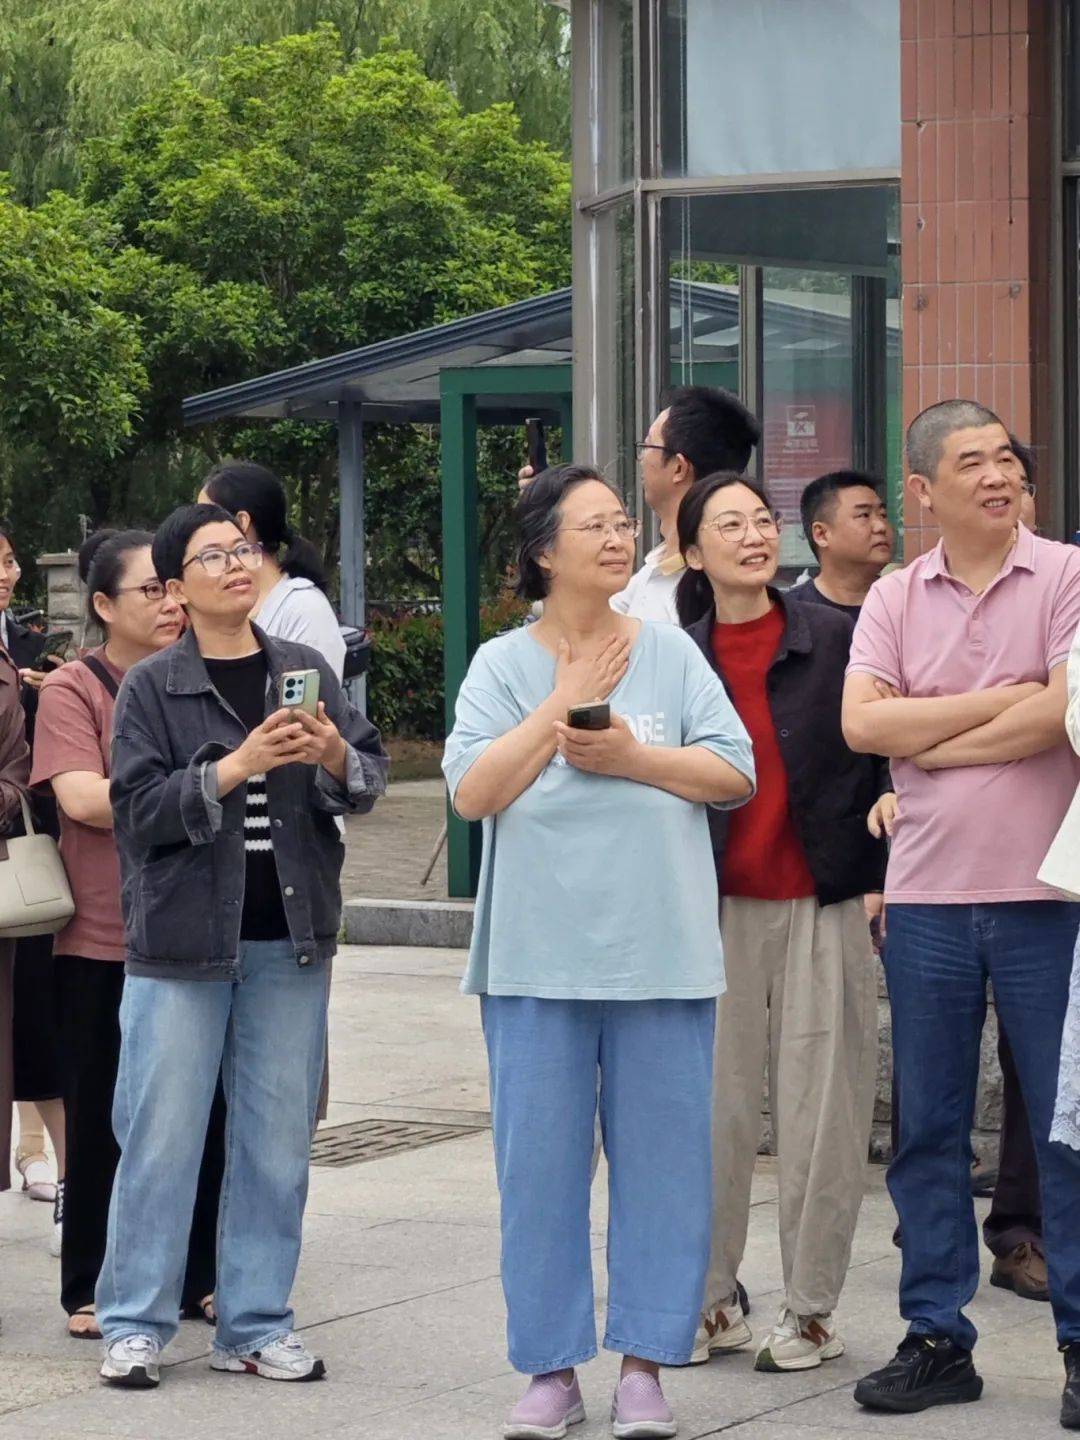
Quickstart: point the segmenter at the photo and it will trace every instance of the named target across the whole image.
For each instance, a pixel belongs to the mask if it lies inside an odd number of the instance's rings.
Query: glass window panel
[[[628,507],[635,510],[636,474],[636,378],[637,356],[635,319],[636,311],[636,284],[634,210],[632,202],[627,201],[618,208],[615,217],[615,336],[616,340],[615,409],[619,451],[615,479]]]
[[[798,571],[815,563],[801,527],[799,505],[803,488],[818,475],[852,466],[853,444],[851,280],[844,274],[769,267],[764,274],[764,479],[771,501],[785,516],[781,540],[781,567]]]
[[[591,415],[582,433],[592,433],[595,463],[620,490],[627,504],[633,504],[635,491],[636,369],[634,209],[632,197],[601,209],[591,217],[589,238],[590,268],[594,278],[595,336],[597,362],[592,371],[594,389]]]
[[[814,0],[814,4],[769,0],[662,0],[660,74],[664,174],[675,176],[723,176],[900,167],[899,0]]]
[[[679,243],[666,249],[667,268],[669,336],[668,359],[671,383],[707,383],[738,391],[739,381],[740,327],[739,264],[698,253],[690,237],[694,214],[700,208],[697,199],[685,198],[668,202]]]
[[[597,9],[598,72],[600,99],[597,192],[609,189],[634,177],[634,125],[635,121],[634,50],[634,0],[602,0]]]
[[[706,383],[739,389],[740,332],[739,267],[763,274],[760,370],[764,432],[760,471],[785,519],[781,562],[789,579],[814,561],[799,521],[799,501],[804,485],[821,473],[862,461],[886,472],[895,511],[899,509],[900,427],[899,245],[896,230],[896,186],[772,193],[699,195],[666,199],[662,205],[663,275],[668,290],[660,305],[669,325],[664,350],[672,383]]]
[[[833,269],[886,277],[888,238],[895,186],[854,186],[846,188],[776,191],[698,196],[666,202],[664,218],[665,242],[669,252],[678,252],[690,241],[699,258],[734,264],[792,265],[808,269]]]

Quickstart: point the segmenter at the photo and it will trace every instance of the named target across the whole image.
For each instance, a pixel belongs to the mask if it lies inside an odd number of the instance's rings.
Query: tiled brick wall
[[[986,403],[1044,458],[1049,429],[1049,211],[1051,135],[1049,108],[1051,0],[901,0],[903,395],[905,423],[929,403],[959,395]],[[905,492],[905,554],[910,560],[937,539]]]

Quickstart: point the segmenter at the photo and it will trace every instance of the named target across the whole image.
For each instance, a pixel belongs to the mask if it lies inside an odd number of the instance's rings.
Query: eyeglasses
[[[726,512],[703,524],[702,528],[716,531],[722,540],[730,544],[740,544],[747,534],[751,523],[761,538],[772,539],[778,535],[782,525],[782,518],[780,514],[763,510],[751,517],[735,512]]]
[[[1037,486],[1035,482],[1027,481],[1022,483],[1022,490],[1027,493],[1033,500],[1037,494]]]
[[[623,519],[607,522],[598,520],[582,526],[563,526],[562,529],[586,534],[595,540],[606,539],[610,532],[619,541],[635,540],[641,533],[641,521],[623,517]]]
[[[235,558],[242,568],[251,571],[260,569],[263,559],[263,550],[260,545],[249,542],[243,542],[230,549],[214,547],[205,549],[183,563],[183,570],[197,560],[210,578],[220,578],[230,569],[230,561]]]
[[[6,571],[9,576],[16,577],[22,574],[21,567],[13,555],[10,555],[2,561],[2,568]]]
[[[159,580],[151,580],[141,585],[118,587],[117,594],[140,592],[149,603],[159,602],[165,599],[167,593],[165,585]]]
[[[658,450],[668,454],[675,454],[669,447],[645,441],[635,442],[634,448],[636,456],[640,460],[644,451],[651,449]]]

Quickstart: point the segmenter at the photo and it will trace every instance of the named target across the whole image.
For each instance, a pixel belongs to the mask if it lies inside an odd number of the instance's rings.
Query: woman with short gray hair
[[[675,1435],[675,1421],[659,1386],[658,1367],[689,1360],[708,1256],[710,1201],[710,1095],[715,999],[724,987],[716,886],[705,807],[741,805],[753,790],[753,761],[745,731],[703,657],[679,630],[618,615],[608,602],[629,580],[638,526],[596,470],[561,465],[535,479],[518,501],[519,595],[544,602],[542,618],[480,647],[458,696],[443,764],[453,803],[462,818],[484,821],[484,850],[465,993],[479,995],[489,1059],[510,1362],[533,1380],[503,1429],[506,1437],[560,1436],[585,1416],[574,1367],[596,1354],[589,1230],[590,1175],[598,1095],[610,1184],[608,1324],[603,1345],[624,1356],[612,1409],[617,1437]]]

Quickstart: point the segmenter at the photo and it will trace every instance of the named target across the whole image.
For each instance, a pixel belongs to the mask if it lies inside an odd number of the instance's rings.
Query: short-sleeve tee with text
[[[557,753],[533,783],[499,814],[484,821],[484,849],[465,992],[561,999],[618,1000],[715,997],[725,989],[718,917],[718,889],[705,807],[635,780],[578,771]],[[641,743],[659,746],[703,746],[754,780],[751,742],[720,681],[694,642],[674,625],[645,622],[632,648],[627,673],[608,699]],[[523,626],[480,647],[457,699],[454,725],[442,762],[452,799],[464,775],[493,741],[517,726],[550,696],[556,682],[554,657]]]

